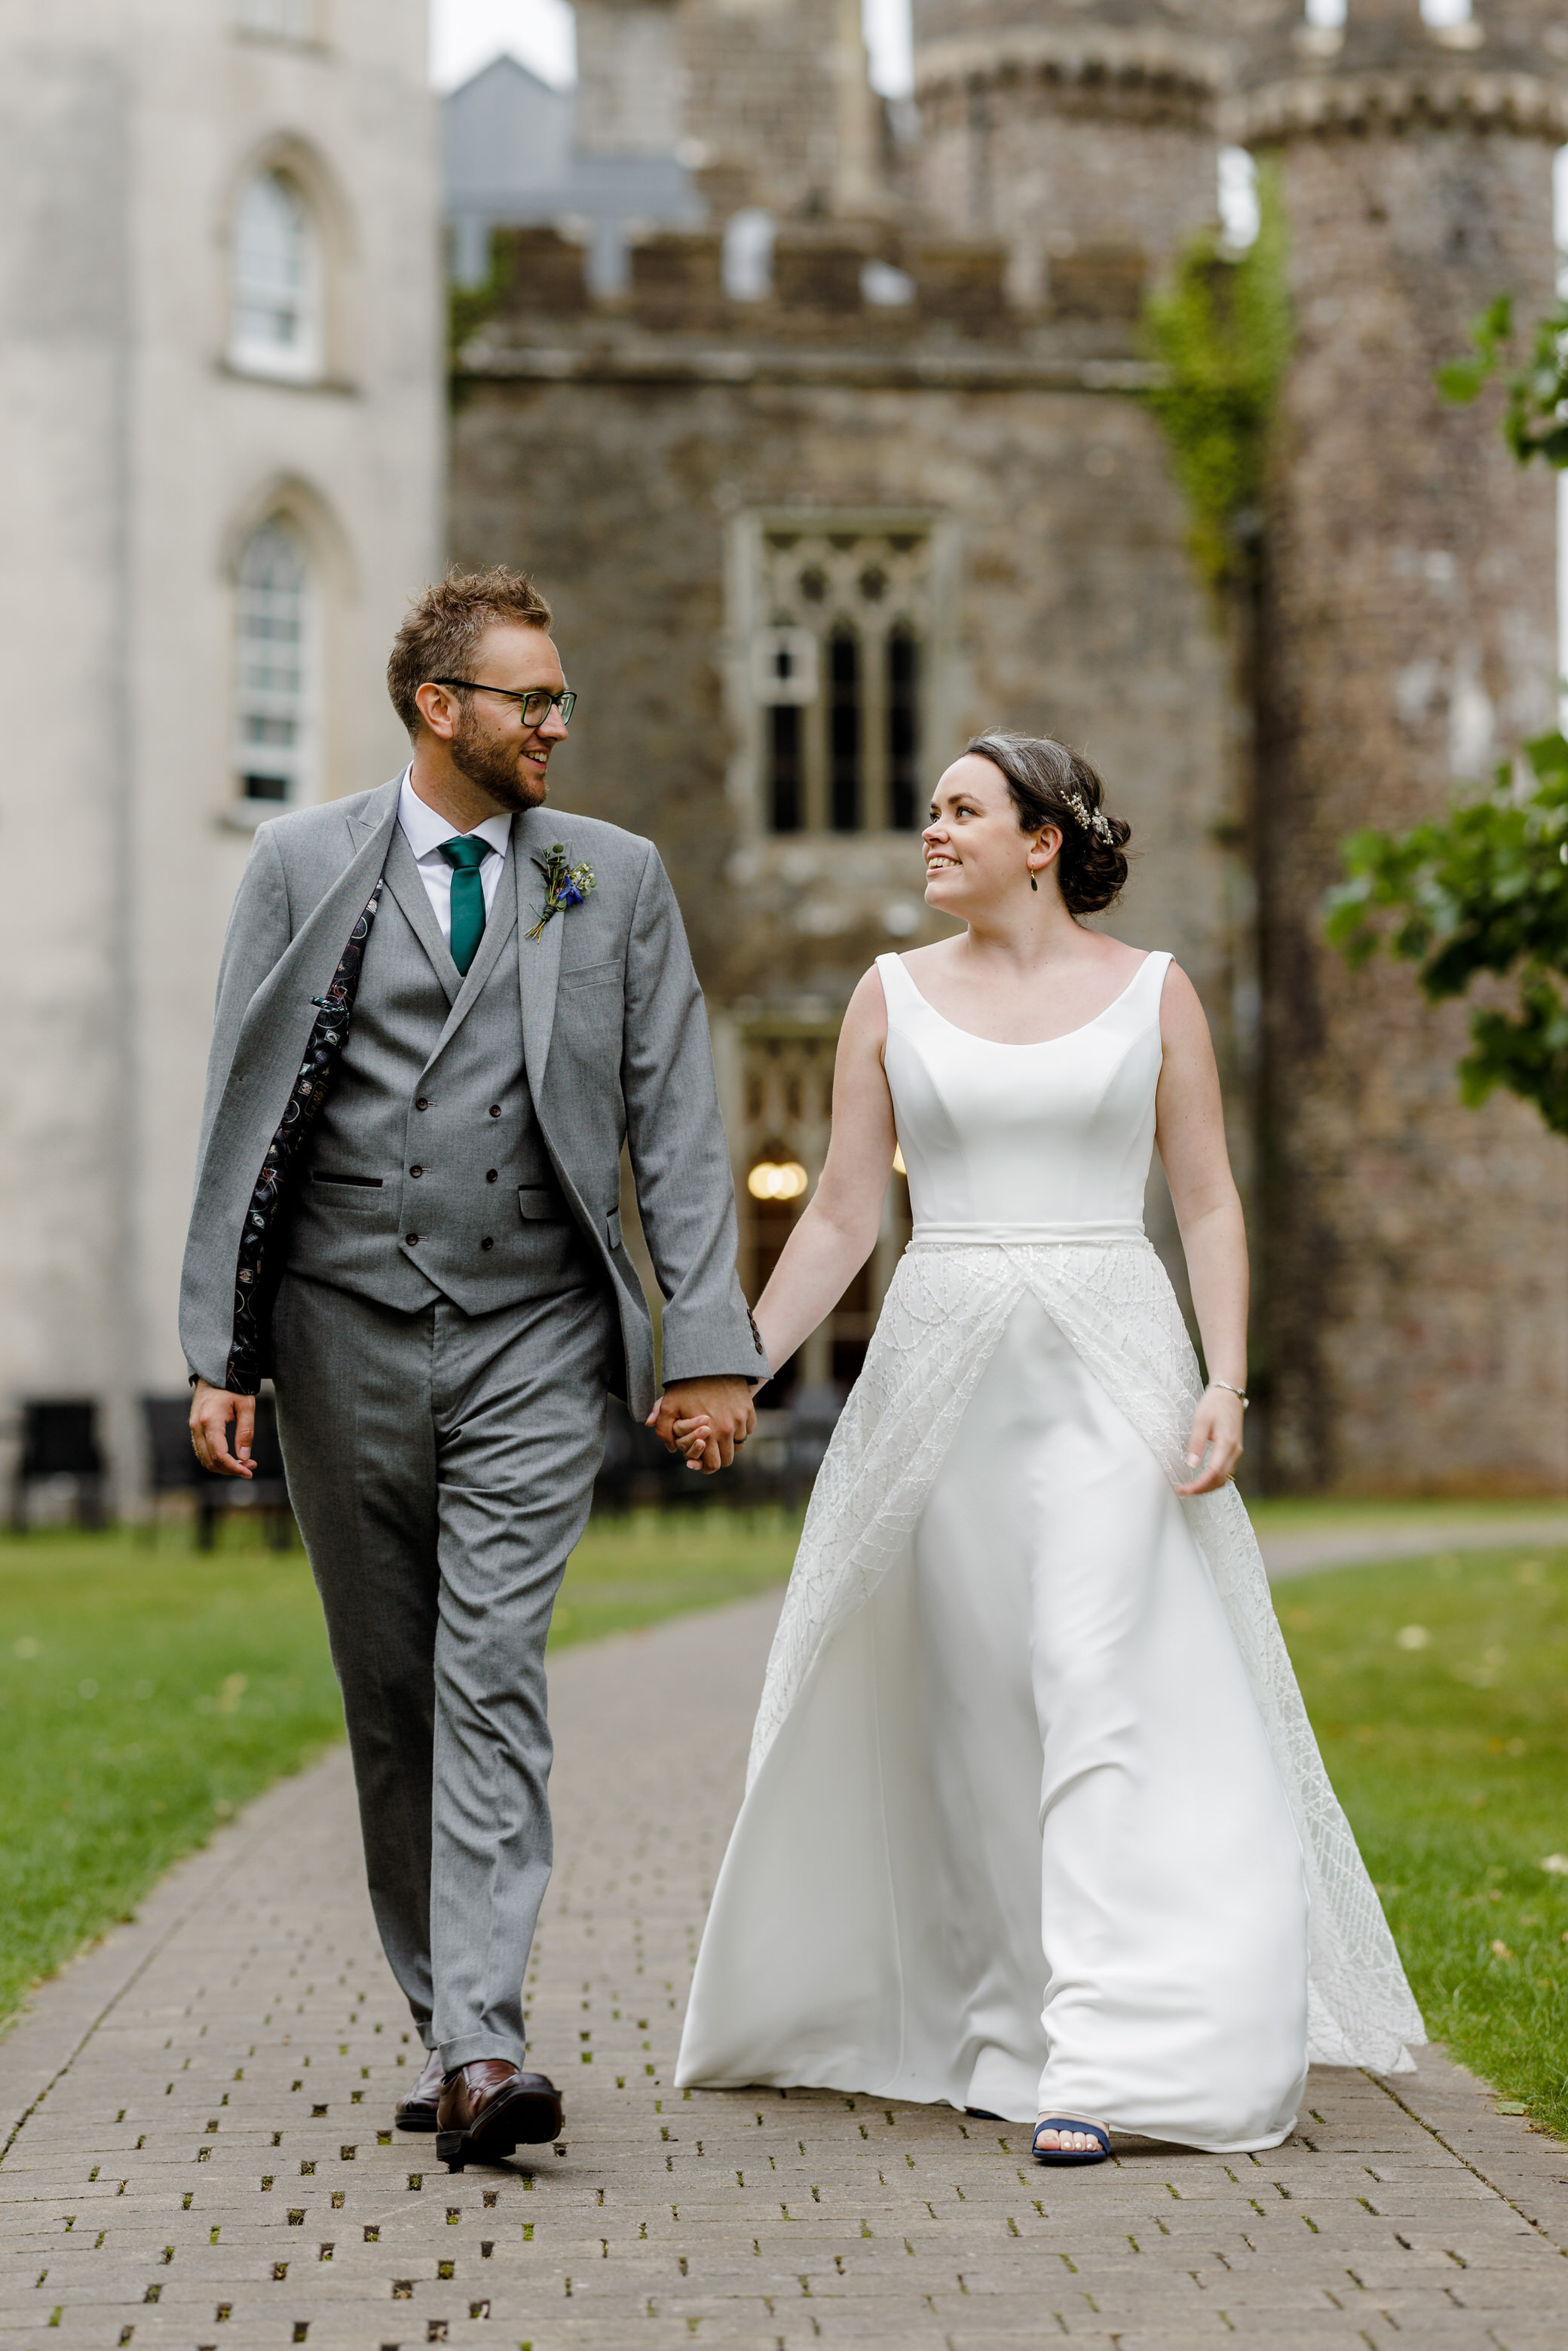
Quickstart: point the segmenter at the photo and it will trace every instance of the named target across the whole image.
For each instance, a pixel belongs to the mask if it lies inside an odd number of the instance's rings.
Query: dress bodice
[[[885,1065],[909,1186],[916,1244],[974,1240],[1031,1242],[1134,1240],[1142,1238],[1144,1197],[1155,1138],[1155,1094],[1163,1060],[1158,1008],[1169,955],[1147,954],[1127,987],[1100,1016],[1061,1037],[1025,1046],[993,1042],[955,1027],[925,1000],[900,956],[877,958],[888,1013]]]

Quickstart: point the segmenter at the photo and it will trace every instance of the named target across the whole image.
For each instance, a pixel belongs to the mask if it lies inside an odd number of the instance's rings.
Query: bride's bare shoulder
[[[1173,956],[1168,961],[1161,989],[1159,1008],[1161,1031],[1167,1045],[1201,1040],[1207,1046],[1210,1037],[1207,1018],[1194,983]]]
[[[963,943],[963,934],[956,937],[942,939],[900,954],[897,959],[916,980],[922,972],[939,969],[953,960],[955,952]]]
[[[1129,980],[1148,958],[1150,950],[1139,946],[1134,946],[1103,932],[1083,930],[1082,936],[1099,964],[1111,976]]]
[[[852,994],[840,1030],[840,1050],[866,1040],[879,1048],[887,1032],[887,1007],[881,972],[874,963],[862,977]]]

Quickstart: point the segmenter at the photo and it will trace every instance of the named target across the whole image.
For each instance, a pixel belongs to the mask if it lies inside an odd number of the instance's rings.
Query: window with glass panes
[[[286,801],[305,799],[310,743],[310,581],[304,549],[286,525],[271,519],[254,533],[244,550],[238,570],[236,607],[237,674],[235,761],[241,797],[251,801]]]
[[[758,611],[764,617],[750,672],[759,713],[758,747],[764,824],[775,833],[913,831],[921,812],[922,726],[931,603],[930,534],[919,528],[872,531],[768,525],[760,533]]]
[[[316,226],[304,195],[287,174],[271,169],[256,173],[240,193],[233,234],[230,355],[233,364],[246,371],[301,378],[316,375],[321,364],[320,261]]]

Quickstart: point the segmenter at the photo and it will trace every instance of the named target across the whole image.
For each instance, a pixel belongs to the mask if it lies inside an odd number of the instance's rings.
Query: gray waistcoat
[[[518,902],[509,858],[478,953],[465,979],[453,964],[402,830],[393,833],[382,903],[368,942],[348,1043],[302,1158],[287,1245],[287,1269],[402,1310],[415,1310],[442,1294],[470,1314],[597,1280],[598,1276],[557,1185],[537,1126],[524,1062],[516,936]]]

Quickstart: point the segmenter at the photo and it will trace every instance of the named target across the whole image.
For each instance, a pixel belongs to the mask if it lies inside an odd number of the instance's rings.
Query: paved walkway
[[[1270,1582],[1349,1564],[1372,1564],[1400,1559],[1421,1558],[1469,1550],[1494,1550],[1523,1545],[1568,1546],[1568,1517],[1560,1510],[1530,1517],[1480,1519],[1443,1523],[1380,1524],[1375,1520],[1354,1525],[1263,1533],[1260,1544]]]
[[[1219,2159],[1130,2140],[1103,2170],[1047,2173],[1028,2162],[1019,2129],[832,2093],[677,2094],[669,2084],[682,2001],[706,1896],[738,1793],[747,1733],[776,1603],[744,1604],[565,1656],[555,1670],[560,1856],[530,1980],[537,2057],[566,2086],[567,2135],[526,2166],[447,2177],[427,2139],[392,2138],[389,2106],[417,2057],[372,1938],[361,1878],[342,1756],[272,1792],[149,1897],[139,1918],[65,1973],[0,2049],[0,2344],[32,2351],[92,2346],[401,2351],[434,2342],[529,2351],[689,2351],[689,2346],[1039,2346],[1061,2338],[1131,2351],[1221,2346],[1558,2351],[1568,2339],[1568,2148],[1496,2112],[1487,2092],[1437,2058],[1388,2085],[1349,2071],[1314,2074],[1297,2136],[1264,2158]]]

